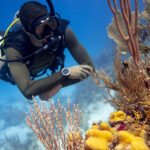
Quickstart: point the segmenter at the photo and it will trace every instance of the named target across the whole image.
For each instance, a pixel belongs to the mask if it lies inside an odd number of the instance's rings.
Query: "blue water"
[[[106,0],[53,0],[56,12],[60,13],[62,18],[66,18],[71,22],[69,26],[75,33],[79,40],[84,46],[88,52],[94,63],[97,69],[103,67],[111,73],[111,66],[113,62],[113,52],[112,54],[113,46],[111,40],[108,38],[106,29],[111,21],[113,15],[109,8]],[[36,150],[42,149],[42,145],[37,144],[37,140],[30,130],[26,124],[24,120],[25,116],[25,112],[29,110],[28,100],[24,98],[16,86],[12,86],[11,84],[1,81],[0,82],[0,150],[13,150],[18,136],[20,140],[20,145],[18,144],[21,148],[18,150],[32,150],[35,143]],[[71,102],[76,104],[79,103],[80,107],[83,112],[83,118],[86,117],[87,119],[82,121],[82,129],[84,130],[88,129],[91,125],[93,121],[99,120],[103,120],[107,121],[109,115],[114,109],[108,104],[104,104],[103,94],[106,92],[101,88],[95,85],[95,84],[91,78],[81,83],[67,87],[63,89],[53,98],[56,101],[59,97],[62,105],[66,105],[67,99],[69,97]],[[12,21],[15,13],[26,0],[6,0],[1,3],[0,8],[0,30],[6,30]],[[65,66],[69,67],[77,64],[69,53],[66,48],[65,53],[66,57],[66,61]],[[141,10],[144,6],[141,0],[139,0],[139,9]],[[40,0],[38,1],[46,5],[47,5],[45,0]],[[89,115],[87,118],[87,111]]]

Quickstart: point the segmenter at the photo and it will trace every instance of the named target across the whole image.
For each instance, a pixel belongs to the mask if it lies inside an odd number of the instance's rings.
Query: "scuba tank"
[[[23,29],[23,26],[20,20],[18,20],[12,27],[12,31],[15,32],[16,32]],[[15,14],[13,18],[13,22],[14,21],[18,19],[19,11],[19,9]]]
[[[6,56],[2,54],[4,53],[2,53],[3,47],[3,42],[1,40],[0,45],[0,58],[2,59],[6,59]],[[3,37],[5,32],[4,31],[0,31],[0,41]],[[0,68],[2,68],[2,66],[3,66],[5,62],[1,61],[0,62]]]

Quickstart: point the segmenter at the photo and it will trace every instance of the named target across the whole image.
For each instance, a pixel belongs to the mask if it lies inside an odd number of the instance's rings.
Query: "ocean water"
[[[113,15],[109,8],[106,0],[53,0],[54,7],[56,12],[60,13],[61,17],[67,19],[71,22],[69,26],[75,33],[79,40],[88,52],[97,70],[101,68],[105,69],[108,73],[112,74],[113,52],[113,44],[112,40],[108,38],[107,31],[107,27],[111,22]],[[25,118],[26,114],[29,110],[30,106],[33,106],[27,99],[23,97],[17,87],[3,81],[0,81],[0,150],[43,150],[45,149],[40,142],[32,132],[30,128],[26,125]],[[59,99],[62,106],[66,107],[68,97],[70,100],[70,107],[73,107],[73,104],[79,104],[79,108],[82,112],[81,126],[80,126],[83,133],[84,134],[86,130],[90,128],[94,120],[95,121],[108,121],[109,114],[115,110],[110,104],[104,103],[105,101],[104,95],[108,95],[105,89],[101,88],[96,85],[90,76],[88,79],[74,85],[62,89],[52,98],[57,106],[57,99]],[[1,3],[0,8],[0,30],[6,30],[12,21],[15,13],[26,0],[18,1],[20,0],[6,0]],[[77,63],[72,57],[66,48],[65,53],[66,57],[65,66],[68,67],[75,65],[77,65]],[[139,0],[139,10],[143,9],[144,5],[141,0]],[[38,0],[43,4],[47,5],[46,0]],[[39,97],[34,98],[40,102]]]

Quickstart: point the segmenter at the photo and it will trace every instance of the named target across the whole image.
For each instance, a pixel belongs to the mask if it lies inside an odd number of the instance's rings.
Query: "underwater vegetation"
[[[27,112],[27,114],[26,121],[27,125],[31,128],[34,134],[38,137],[45,147],[49,150],[57,149],[55,150],[67,149],[67,148],[71,150],[74,146],[77,149],[81,149],[83,141],[83,138],[80,132],[79,127],[79,123],[81,119],[81,112],[79,112],[78,107],[79,107],[77,104],[77,109],[75,105],[74,106],[74,112],[72,115],[70,111],[69,98],[68,101],[68,111],[65,107],[65,114],[63,114],[64,110],[59,101],[58,102],[58,111],[55,107],[54,102],[49,101],[49,110],[47,110],[46,105],[43,101],[43,105],[42,105],[38,106],[37,101],[33,99],[34,107],[35,111],[32,109],[30,109],[31,119],[28,114]],[[66,120],[67,126],[66,128],[63,124],[62,117],[66,116]],[[41,107],[43,106],[43,110]]]
[[[142,137],[147,145],[150,146],[150,74],[149,45],[148,46],[149,40],[149,21],[150,1],[145,1],[145,9],[139,15],[138,10],[138,2],[139,1],[135,0],[135,11],[131,13],[131,7],[129,1],[120,1],[121,8],[121,12],[118,10],[116,1],[114,1],[114,9],[109,0],[108,1],[108,5],[109,3],[110,8],[114,15],[114,18],[108,28],[108,34],[117,44],[117,49],[115,48],[115,53],[113,71],[115,76],[114,82],[104,70],[98,71],[94,74],[93,72],[93,77],[96,83],[101,87],[106,87],[111,98],[111,99],[106,98],[107,102],[111,103],[116,109],[116,111],[122,111],[126,116],[122,124],[123,129],[136,136]],[[132,55],[126,60],[122,62],[121,59],[121,55],[128,51]],[[115,96],[111,96],[111,90],[115,91]],[[105,84],[103,86],[100,82],[101,79]],[[140,17],[141,18],[141,22],[138,21]],[[115,122],[112,126],[117,124]]]
[[[145,6],[144,10],[140,13],[138,11],[138,0],[135,0],[135,10],[132,12],[130,1],[128,0],[119,0],[120,8],[119,11],[117,0],[113,0],[113,5],[110,0],[107,0],[111,11],[114,15],[112,22],[107,29],[109,37],[113,39],[117,43],[117,47],[113,46],[115,51],[113,70],[115,78],[111,79],[109,75],[103,70],[99,71],[96,69],[94,73],[91,69],[92,76],[95,82],[98,86],[106,88],[110,97],[111,98],[106,97],[106,102],[110,103],[114,106],[116,111],[111,113],[108,122],[93,122],[90,129],[85,132],[85,139],[80,130],[79,125],[81,118],[81,113],[79,110],[79,106],[73,106],[73,112],[71,114],[69,100],[68,101],[68,109],[62,107],[58,100],[58,108],[55,107],[54,102],[49,101],[49,108],[48,110],[45,103],[38,105],[36,100],[33,97],[34,109],[30,108],[30,115],[27,113],[26,121],[28,126],[32,129],[33,133],[39,138],[47,150],[123,150],[131,150],[135,149],[140,150],[150,150],[150,63],[149,54],[150,46],[148,45],[150,33],[149,26],[150,28],[150,1],[144,0]],[[123,62],[120,57],[127,52],[129,52],[131,56]],[[61,116],[66,116],[66,124],[65,126]],[[115,95],[111,94],[112,89],[115,93]],[[100,84],[102,79],[104,84]]]

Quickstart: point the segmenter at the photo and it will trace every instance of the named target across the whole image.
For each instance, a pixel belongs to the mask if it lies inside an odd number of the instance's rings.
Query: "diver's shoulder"
[[[68,38],[75,37],[75,34],[73,30],[69,27],[67,27],[65,31],[65,37],[70,37]]]
[[[79,42],[74,32],[71,28],[67,27],[65,33],[65,40],[67,47],[70,47],[77,46],[78,43],[79,45]]]

